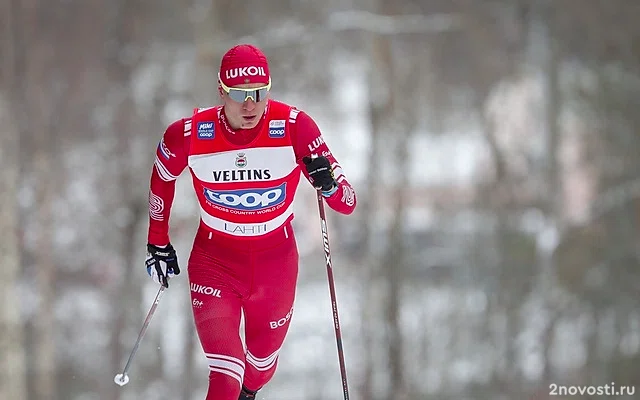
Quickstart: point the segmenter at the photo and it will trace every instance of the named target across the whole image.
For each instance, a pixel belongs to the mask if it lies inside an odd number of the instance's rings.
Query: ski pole
[[[160,284],[160,288],[150,309],[146,317],[141,330],[136,341],[132,351],[124,368],[121,374],[117,374],[114,378],[114,382],[120,386],[124,386],[129,382],[128,371],[132,361],[137,351],[141,341],[155,312],[161,297],[164,292],[165,286],[161,285]]]
[[[320,217],[324,252],[332,306],[334,325],[340,368],[344,398],[345,400],[349,400],[349,395],[346,371],[339,319],[336,296],[331,257],[327,225],[323,197],[320,190],[317,190],[317,198]]]

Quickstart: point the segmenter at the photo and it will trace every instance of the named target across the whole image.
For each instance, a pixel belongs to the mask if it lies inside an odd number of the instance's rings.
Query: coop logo
[[[285,121],[283,120],[273,120],[269,122],[269,137],[274,138],[280,138],[284,137],[285,133]]]
[[[286,182],[276,187],[266,188],[257,188],[238,190],[230,190],[224,191],[204,189],[205,198],[210,202],[214,204],[226,207],[231,209],[243,211],[258,211],[272,207],[284,202],[286,193]]]
[[[198,139],[213,139],[215,136],[215,131],[214,122],[207,121],[205,122],[198,122],[197,127],[197,135]]]
[[[267,77],[264,67],[249,66],[247,67],[239,67],[230,69],[225,71],[225,75],[226,79],[229,79],[241,77],[258,76],[262,76]]]

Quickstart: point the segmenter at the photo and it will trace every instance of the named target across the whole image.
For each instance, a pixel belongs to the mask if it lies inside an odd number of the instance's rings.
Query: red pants
[[[279,351],[288,330],[293,308],[298,271],[298,250],[291,225],[287,224],[266,237],[249,240],[238,240],[211,233],[201,227],[196,236],[188,265],[192,307],[196,329],[210,368],[207,400],[237,400],[242,385],[251,390],[261,389],[275,374]],[[246,351],[243,345],[240,334],[241,312],[244,312]]]

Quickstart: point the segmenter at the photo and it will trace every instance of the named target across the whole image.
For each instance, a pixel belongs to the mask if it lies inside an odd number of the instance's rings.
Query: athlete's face
[[[229,123],[233,129],[250,129],[255,127],[259,122],[265,110],[268,97],[268,91],[259,91],[262,93],[255,93],[258,91],[253,91],[247,92],[248,96],[241,103],[237,97],[239,92],[235,93],[236,101],[230,95],[223,87],[219,87],[219,91],[224,104],[225,114],[227,116]],[[266,85],[258,83],[249,83],[235,86],[229,89],[251,89],[262,88]]]

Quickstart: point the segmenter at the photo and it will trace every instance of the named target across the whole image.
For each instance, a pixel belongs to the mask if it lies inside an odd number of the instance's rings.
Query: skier
[[[177,256],[169,237],[169,219],[177,178],[188,166],[200,208],[200,221],[188,262],[188,275],[195,326],[210,369],[207,400],[254,400],[257,391],[270,381],[275,372],[279,353],[291,322],[298,272],[299,255],[291,222],[293,218],[292,202],[302,173],[321,194],[329,207],[342,214],[351,214],[356,206],[355,192],[325,142],[317,125],[309,115],[293,106],[270,99],[271,80],[268,61],[262,51],[253,45],[241,44],[231,48],[222,57],[218,77],[218,89],[223,106],[195,109],[192,116],[177,120],[168,126],[158,146],[149,191],[149,224],[146,265],[148,274],[158,283],[168,287],[169,278],[180,273]],[[242,312],[245,319],[244,346],[239,331]]]

